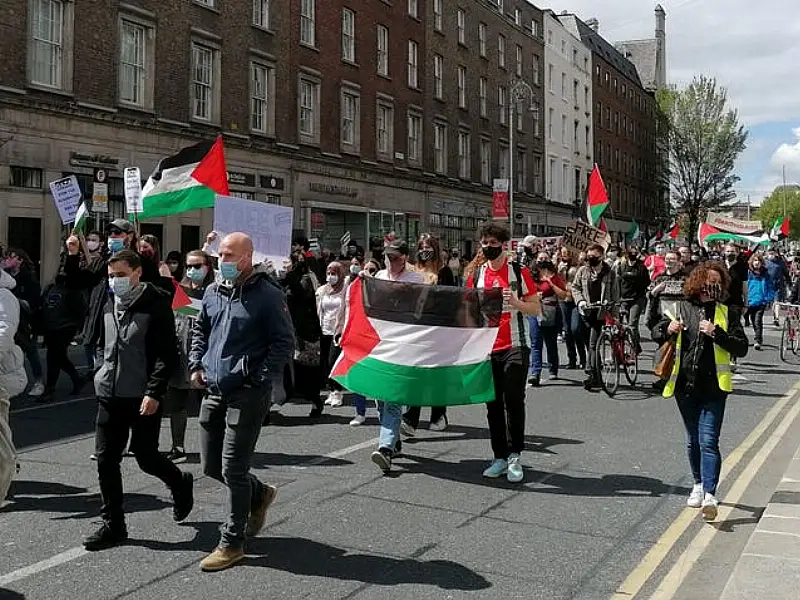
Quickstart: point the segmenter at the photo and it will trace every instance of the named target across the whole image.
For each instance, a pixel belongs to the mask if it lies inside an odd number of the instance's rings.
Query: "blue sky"
[[[749,193],[754,204],[781,182],[782,165],[786,166],[787,183],[800,183],[800,79],[797,70],[800,59],[800,10],[784,0],[762,0],[756,4],[748,0],[661,0],[666,13],[668,83],[680,85],[688,83],[697,73],[711,76],[728,89],[730,104],[738,110],[743,123],[750,131],[748,147],[737,162],[737,173],[741,179],[736,191],[743,200]],[[654,10],[656,3],[645,0],[615,0],[600,3],[596,0],[554,0],[550,7],[557,13],[563,10],[574,13],[584,20],[595,16],[599,21],[601,34],[610,42],[653,37],[655,25]],[[541,7],[548,7],[545,3],[534,2]]]

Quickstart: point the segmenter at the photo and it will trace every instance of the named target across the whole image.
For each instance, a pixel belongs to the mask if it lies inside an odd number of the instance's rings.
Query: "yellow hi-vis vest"
[[[733,391],[732,381],[731,360],[730,353],[714,343],[714,354],[718,385],[721,391],[729,393]],[[669,379],[663,391],[663,397],[668,398],[674,396],[676,384],[681,364],[682,331],[677,336],[675,355],[675,360],[673,369]],[[714,320],[714,324],[718,326],[727,332],[728,328],[728,307],[724,305],[717,303],[715,309]]]

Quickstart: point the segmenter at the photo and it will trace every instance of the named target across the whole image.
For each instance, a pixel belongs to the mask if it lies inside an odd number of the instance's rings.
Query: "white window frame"
[[[317,146],[320,142],[320,95],[321,83],[319,78],[301,71],[298,75],[297,114],[298,140],[303,143]]]
[[[408,87],[412,89],[419,89],[419,44],[413,40],[409,40],[408,45],[408,60],[407,71]]]
[[[540,58],[536,53],[532,57],[532,80],[535,86],[541,85]]]
[[[342,47],[341,56],[342,60],[355,64],[356,54],[356,28],[355,21],[356,17],[355,12],[347,8],[342,8],[342,36],[341,41]]]
[[[481,21],[478,28],[479,40],[479,53],[480,57],[486,57],[487,53],[487,24]]]
[[[312,47],[316,47],[316,33],[315,29],[316,23],[316,13],[315,0],[301,0],[300,11],[300,43]]]
[[[153,24],[123,13],[120,17],[119,26],[119,59],[118,82],[118,100],[121,105],[146,110],[152,110],[154,103],[155,32],[155,28]],[[126,68],[124,40],[126,34],[133,27],[141,32],[141,55],[138,63],[128,62],[128,70]],[[132,89],[126,81],[126,72],[130,73],[132,69],[138,79],[139,97],[133,98],[125,95],[126,88]]]
[[[481,183],[487,185],[491,182],[491,141],[483,138],[480,141],[481,182]]]
[[[553,123],[555,115],[555,112],[553,108],[548,108],[548,120],[547,124],[548,132],[548,138],[551,142],[555,141],[554,132],[554,128]]]
[[[458,152],[459,178],[465,180],[471,180],[471,134],[467,131],[458,130]]]
[[[250,130],[255,133],[265,135],[274,135],[275,109],[275,65],[253,60],[250,66]]]
[[[523,73],[523,51],[522,46],[518,45],[516,47],[516,75],[521,78]]]
[[[356,154],[360,154],[360,94],[359,90],[353,87],[343,85],[341,89],[340,100],[340,146],[342,152]],[[349,136],[345,135],[349,130]]]
[[[406,155],[407,161],[411,164],[418,165],[422,165],[422,153],[423,119],[422,115],[419,111],[409,110],[407,114],[407,144]]]
[[[434,62],[433,67],[434,89],[434,97],[439,100],[443,99],[443,56],[435,53],[433,59]]]
[[[376,109],[375,131],[376,135],[376,156],[384,160],[392,160],[394,149],[394,107],[393,102],[378,98]]]
[[[220,53],[219,48],[205,40],[192,40],[191,67],[191,108],[190,115],[192,120],[207,123],[219,123],[220,98]],[[197,62],[201,56],[208,60],[207,64],[202,67],[203,73],[198,69],[202,68]],[[206,99],[201,99],[198,93],[202,90],[202,95],[207,95]],[[207,109],[203,111],[199,110],[203,104],[207,104]]]
[[[433,0],[434,27],[435,30],[441,32],[443,29],[443,0]]]
[[[61,0],[29,0],[28,77],[29,84],[47,89],[69,92],[72,88],[72,63],[73,57],[74,21],[73,2]],[[48,9],[47,21],[43,20],[42,9]],[[46,23],[51,24],[44,30]],[[43,76],[46,71],[48,76]]]
[[[376,48],[377,74],[386,77],[389,77],[389,28],[383,25],[379,24],[376,27]]]
[[[487,102],[488,86],[488,80],[484,77],[479,77],[479,93],[480,115],[482,118],[486,118],[488,114]]]
[[[457,37],[458,43],[462,45],[466,45],[466,15],[464,10],[459,8],[457,11]]]
[[[253,0],[253,14],[252,25],[265,30],[269,30],[270,24],[270,0]]]
[[[520,26],[521,24],[521,12],[518,8],[514,8],[514,19],[515,25]]]
[[[506,55],[505,57],[506,38],[502,34],[498,34],[498,63],[499,67],[504,68],[506,67]]]
[[[438,122],[434,122],[434,172],[438,174],[447,174],[447,143],[448,127],[446,123]]]
[[[498,86],[498,98],[499,120],[500,125],[507,125],[507,120],[508,108],[507,101],[508,103],[507,88],[504,86]]]
[[[458,107],[465,110],[467,106],[467,89],[466,91],[467,83],[467,75],[466,66],[460,64],[457,68],[457,80],[458,102]]]
[[[418,0],[408,0],[408,15],[414,18],[418,18],[419,14],[419,4]]]

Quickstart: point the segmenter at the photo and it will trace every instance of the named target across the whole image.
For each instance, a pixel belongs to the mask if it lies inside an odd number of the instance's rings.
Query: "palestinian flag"
[[[175,289],[172,306],[172,310],[179,313],[194,317],[199,313],[202,306],[202,292],[198,294],[192,293],[173,279],[173,284]]]
[[[710,243],[715,242],[731,242],[745,244],[767,244],[770,242],[769,237],[765,234],[761,236],[754,236],[735,234],[723,231],[705,223],[701,223],[698,229],[698,240],[701,245],[706,246]]]
[[[597,164],[595,164],[590,176],[588,189],[587,210],[587,222],[594,227],[597,227],[603,213],[609,205],[609,200],[605,186]]]
[[[354,282],[348,290],[348,316],[341,343],[342,353],[331,371],[331,377],[347,389],[370,398],[411,406],[436,406],[487,403],[495,398],[490,355],[497,335],[502,309],[502,290],[498,288],[482,290],[405,283],[366,278]]]
[[[627,233],[626,234],[626,239],[629,243],[635,240],[640,236],[640,229],[638,223],[634,220],[633,220]]]
[[[73,228],[73,233],[84,234],[85,230],[88,220],[89,213],[84,201],[79,206],[76,212],[75,217]]]
[[[148,180],[142,191],[142,211],[139,215],[140,219],[176,214],[198,209],[214,207],[215,195],[229,195],[229,190],[222,138],[220,135],[215,141],[206,141],[183,149],[175,155],[162,160]]]
[[[776,240],[781,240],[789,237],[790,229],[790,221],[788,217],[783,217],[785,218],[776,220],[771,232],[771,239]]]
[[[666,241],[670,240],[674,242],[678,238],[680,231],[679,224],[675,223],[668,232],[664,235],[663,240]]]

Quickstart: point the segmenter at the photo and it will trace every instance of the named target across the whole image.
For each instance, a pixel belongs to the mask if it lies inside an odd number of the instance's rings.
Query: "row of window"
[[[628,85],[624,80],[620,83],[617,76],[612,77],[610,71],[602,68],[598,63],[595,67],[595,75],[598,85],[602,85],[609,89],[623,101],[626,101],[626,92],[629,105],[649,117],[654,117],[654,109],[652,103],[647,102],[645,95],[638,93],[633,85]]]
[[[577,200],[581,200],[587,184],[587,174],[579,167],[573,167],[569,161],[550,157],[548,167],[547,190],[546,195],[548,199],[559,202],[573,202]]]
[[[651,210],[648,206],[648,199],[647,194],[638,188],[632,187],[610,180],[605,181],[609,198],[622,217],[645,218],[650,218],[652,214]]]
[[[597,100],[595,112],[595,123],[598,128],[602,127],[614,133],[619,137],[623,137],[632,141],[649,149],[654,149],[655,139],[654,135],[633,118],[614,110],[613,115],[613,122],[611,107],[607,105],[605,106]]]
[[[571,45],[571,62],[573,66],[580,69],[582,64],[582,71],[588,74],[590,73],[590,69],[589,65],[590,61],[588,54],[581,55],[577,47]],[[565,59],[570,60],[567,48],[568,45],[566,39],[560,39],[560,53]],[[554,35],[552,30],[548,30],[547,35],[547,45],[552,48],[554,52],[558,50],[554,44]]]
[[[579,79],[573,79],[572,84],[572,92],[571,96],[575,110],[580,110],[582,106],[587,114],[590,110],[590,90],[588,85],[584,84],[582,90]],[[560,87],[562,100],[569,103],[568,74],[564,72],[560,72]],[[548,63],[548,89],[551,94],[557,94],[554,85],[554,76],[555,68],[553,64]],[[581,97],[583,101],[581,106]]]
[[[569,132],[568,117],[565,115],[561,115],[560,126],[560,142],[566,148],[571,148],[575,154],[581,154],[584,150],[587,157],[591,155],[591,129],[589,125],[582,127],[579,120],[574,120],[572,124],[572,136],[570,141]],[[556,133],[557,124],[554,108],[548,109],[548,117],[547,124],[549,141],[554,143],[558,141]]]
[[[601,168],[612,169],[618,173],[627,176],[648,180],[652,178],[653,173],[652,166],[649,162],[641,158],[636,158],[626,152],[622,152],[617,148],[612,148],[611,143],[604,143],[601,141],[597,141],[595,147],[595,152],[594,159]]]

